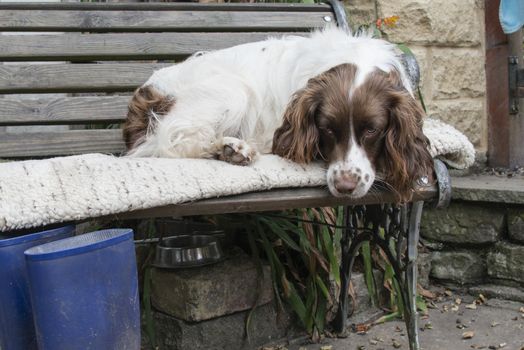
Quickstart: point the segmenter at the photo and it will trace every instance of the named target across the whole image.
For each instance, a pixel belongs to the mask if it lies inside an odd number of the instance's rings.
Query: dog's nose
[[[339,177],[336,178],[334,182],[335,188],[339,193],[343,193],[348,194],[352,193],[357,186],[359,180],[359,176],[354,174],[350,174],[349,172],[342,172]]]

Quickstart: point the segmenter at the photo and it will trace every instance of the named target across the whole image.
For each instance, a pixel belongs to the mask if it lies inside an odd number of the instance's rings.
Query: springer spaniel
[[[300,163],[322,160],[328,164],[327,181],[331,193],[336,196],[362,197],[369,191],[374,181],[393,190],[399,202],[412,198],[415,180],[432,173],[432,159],[428,151],[428,141],[422,132],[423,111],[413,96],[409,80],[394,45],[368,36],[354,36],[336,28],[328,28],[305,37],[292,36],[241,45],[226,49],[196,55],[181,63],[156,71],[144,85],[137,89],[129,105],[128,116],[124,126],[124,138],[131,157],[215,158],[238,165],[247,165],[254,161],[259,153],[273,153]]]

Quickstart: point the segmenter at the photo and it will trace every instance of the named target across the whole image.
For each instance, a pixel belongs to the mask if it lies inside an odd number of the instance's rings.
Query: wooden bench
[[[54,3],[50,4],[0,3],[0,55],[0,110],[0,158],[11,159],[40,158],[97,152],[119,154],[124,148],[119,124],[125,119],[130,93],[145,81],[154,70],[179,61],[198,51],[219,49],[287,33],[304,35],[313,28],[320,28],[331,22],[348,29],[342,5],[336,0],[324,4],[311,5],[289,4],[232,4],[152,3]],[[416,270],[415,261],[422,201],[432,200],[443,204],[449,196],[449,181],[444,167],[438,162],[439,187],[430,185],[415,196],[413,205],[396,206],[383,204],[393,202],[393,196],[386,191],[356,200],[332,197],[325,188],[288,189],[246,194],[185,204],[135,211],[118,215],[119,219],[228,213],[342,205],[347,206],[346,219],[347,228],[343,244],[341,307],[334,327],[340,332],[345,329],[348,308],[347,291],[352,262],[358,248],[364,240],[372,240],[388,250],[385,239],[377,234],[379,226],[386,229],[386,237],[408,242],[406,258],[397,259],[391,254],[398,280],[405,286],[403,297],[408,310],[405,316],[413,350],[418,348],[415,301]],[[367,207],[374,230],[361,230],[353,225],[355,217],[362,214]],[[359,210],[350,210],[357,205]]]

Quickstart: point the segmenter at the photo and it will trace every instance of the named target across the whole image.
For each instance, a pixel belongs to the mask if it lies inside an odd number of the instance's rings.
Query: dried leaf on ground
[[[332,350],[332,345],[325,345],[323,346],[322,347],[321,345],[320,350]]]
[[[393,341],[392,346],[397,349],[401,347],[403,345],[395,339],[393,339]]]
[[[484,349],[487,347],[484,345],[472,344],[470,347],[473,349]]]
[[[419,286],[418,289],[418,294],[428,299],[434,299],[437,297],[436,294],[430,291]]]
[[[468,304],[464,307],[467,309],[477,310],[475,309],[477,309],[477,305],[474,303],[470,304]]]
[[[475,333],[474,331],[467,331],[462,334],[462,339],[470,339],[474,337]]]
[[[449,290],[447,290],[443,293],[448,296],[452,296],[454,294]]]
[[[359,324],[355,325],[355,332],[359,334],[364,334],[368,332],[370,328],[370,326],[371,325],[362,323],[363,324]]]
[[[455,300],[455,304],[458,305],[460,305],[462,303],[462,299],[460,298],[456,298]]]
[[[484,304],[485,303],[487,302],[487,298],[482,294],[479,294],[478,301],[479,301]]]
[[[501,324],[495,321],[491,323],[491,327],[495,327]]]

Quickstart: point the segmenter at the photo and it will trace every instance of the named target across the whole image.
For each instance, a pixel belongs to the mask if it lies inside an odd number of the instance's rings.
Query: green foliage
[[[230,225],[234,221],[242,221],[242,228],[247,230],[249,245],[256,260],[262,253],[267,260],[271,268],[273,286],[278,304],[282,307],[284,301],[290,306],[308,333],[316,340],[324,332],[326,321],[336,304],[340,287],[339,254],[341,232],[328,226],[316,224],[326,222],[334,226],[337,222],[338,216],[335,210],[330,208],[293,210],[280,214],[243,214],[231,216],[228,220]]]

